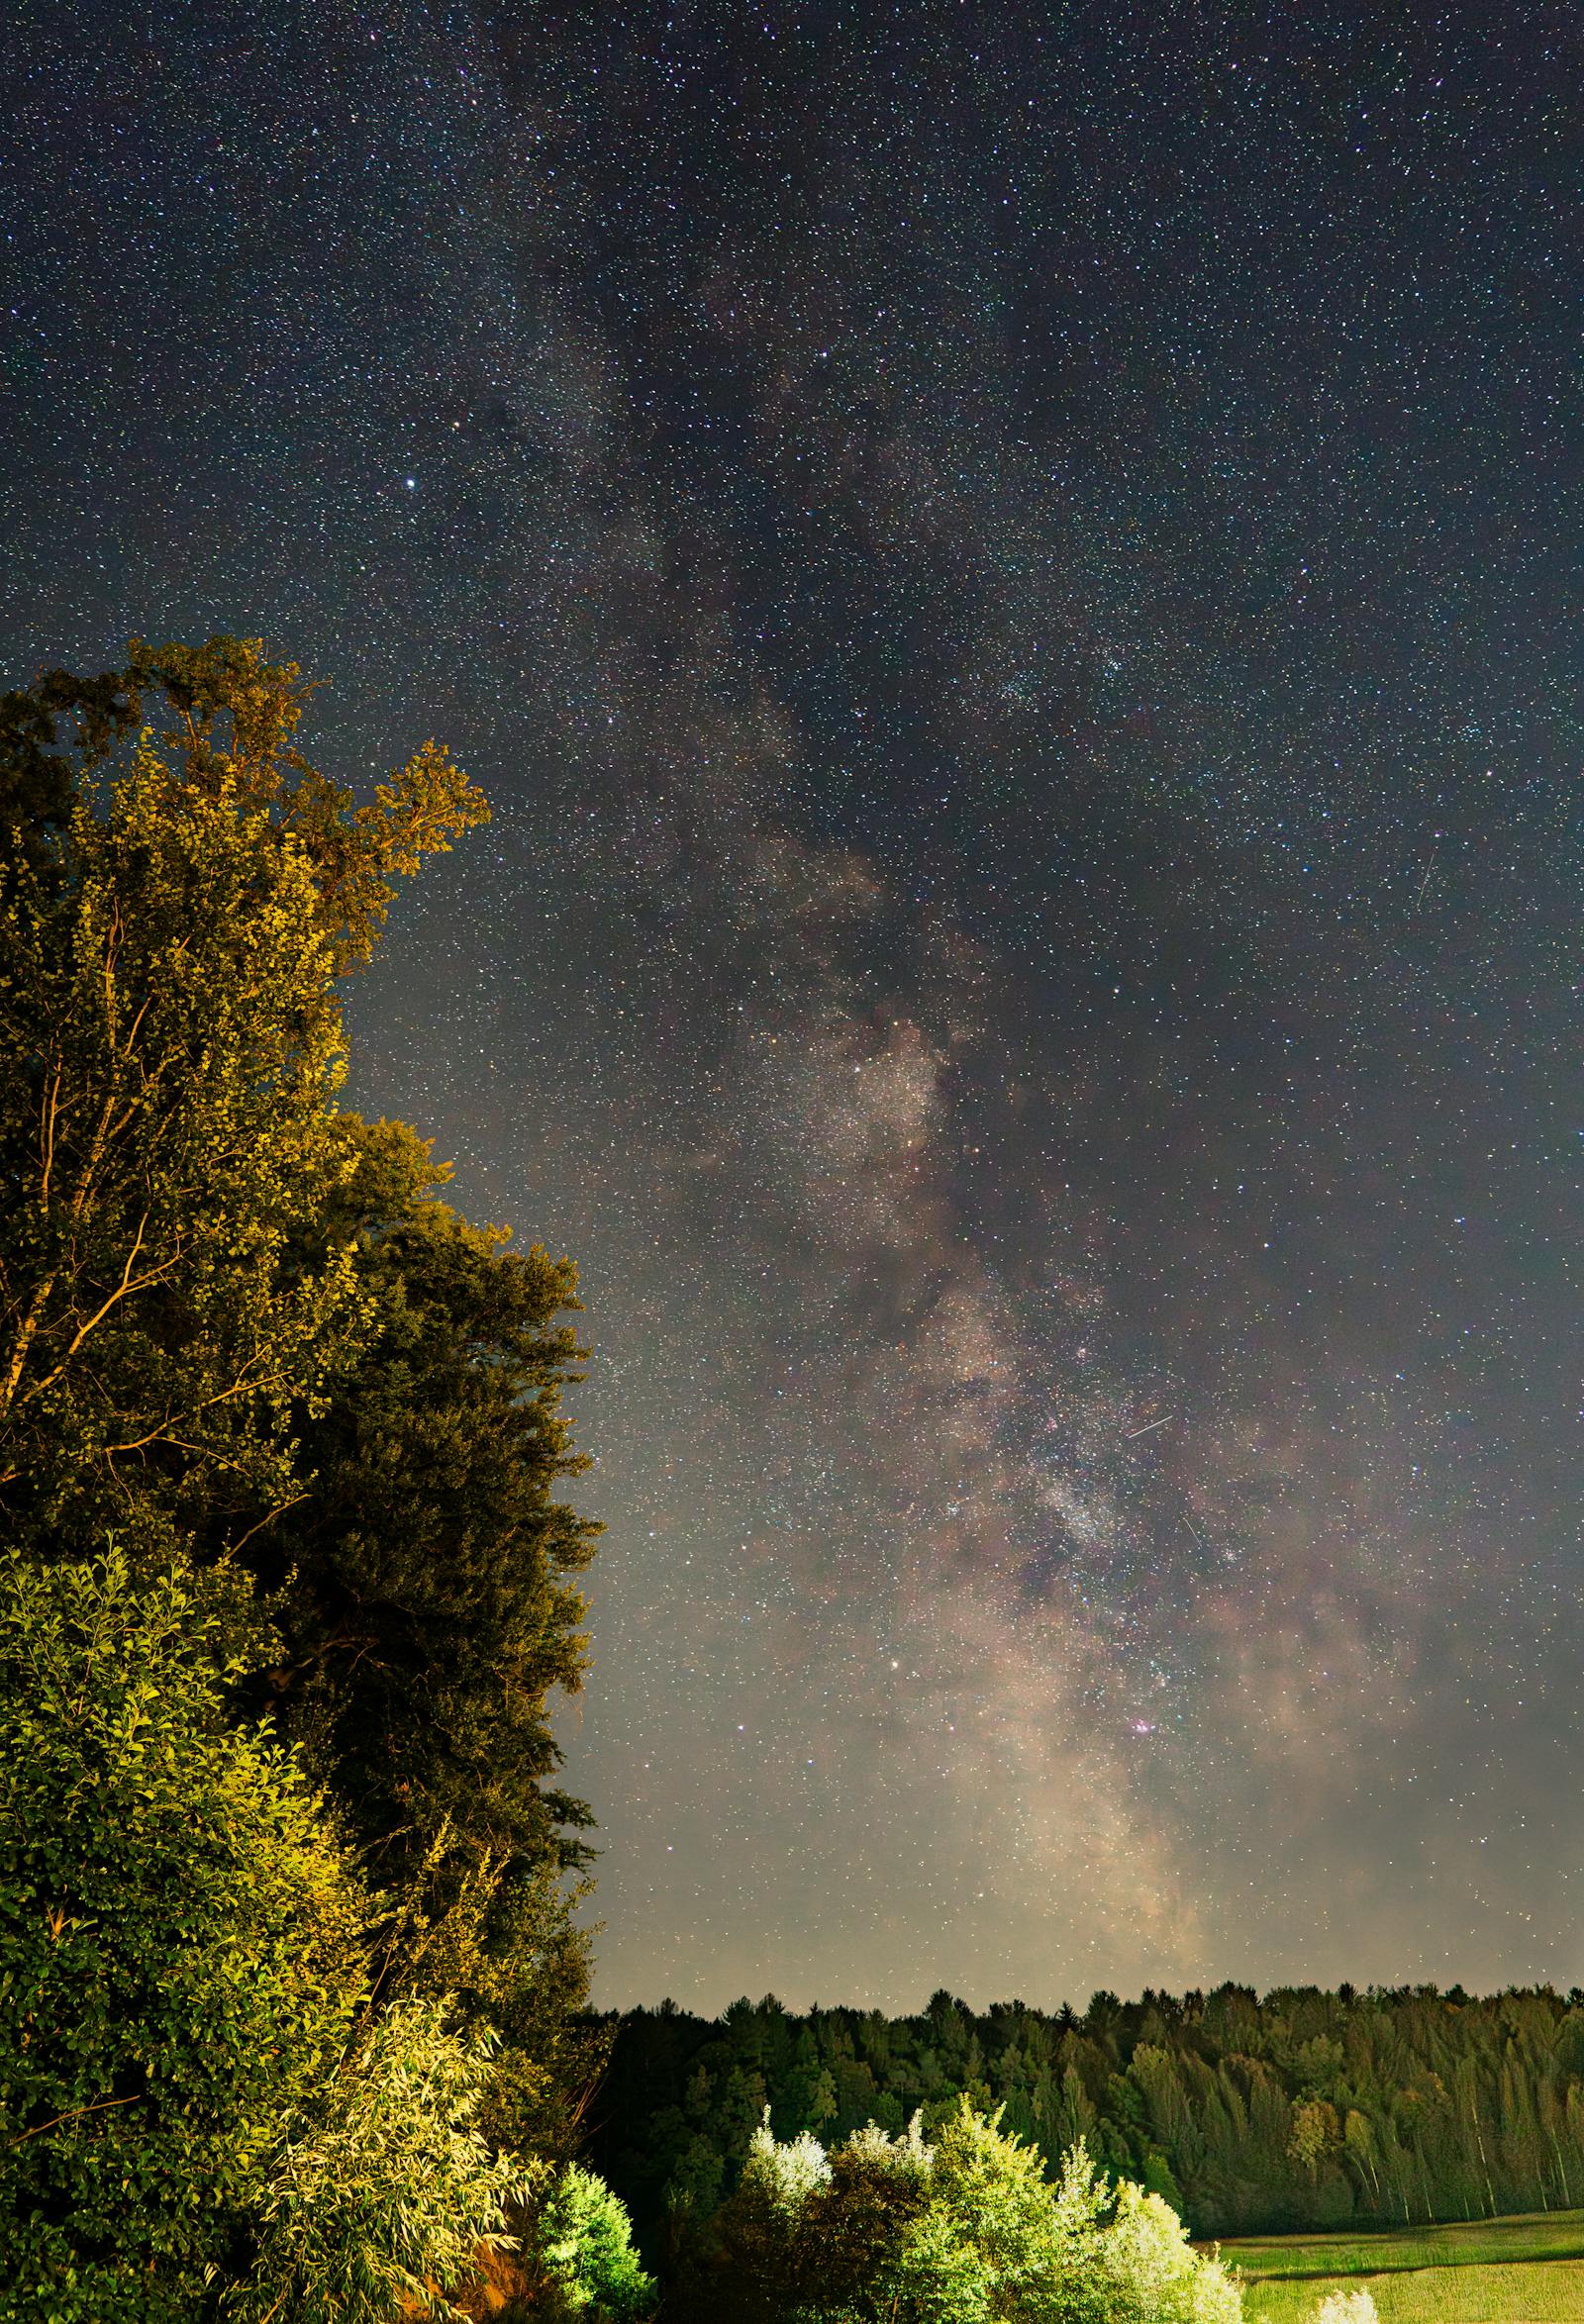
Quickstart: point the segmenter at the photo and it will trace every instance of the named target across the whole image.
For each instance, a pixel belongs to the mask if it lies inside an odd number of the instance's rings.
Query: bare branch
[[[80,1323],[61,1356],[51,1369],[27,1391],[29,1399],[45,1394],[60,1377],[86,1340],[110,1312],[126,1299],[167,1278],[180,1261],[180,1247],[167,1258],[135,1278],[131,1272],[143,1245],[150,1214],[146,1211],[139,1225],[134,1243],[126,1258],[120,1283],[109,1293],[95,1312]]]
[[[52,1172],[59,1091],[63,1070],[63,1060],[58,1059],[46,1107],[43,1124],[42,1166],[39,1200],[40,1211],[48,1211],[50,1180]]]
[[[27,1312],[17,1330],[3,1380],[0,1380],[0,1419],[10,1411],[32,1343],[38,1331],[57,1276],[51,1271],[40,1280]]]
[[[228,1545],[229,1554],[235,1556],[260,1531],[291,1507],[300,1504],[311,1497],[306,1491],[292,1497],[269,1510],[237,1541]]]
[[[71,2109],[34,2127],[8,2142],[5,2151],[10,2152],[30,2139],[79,2117],[140,2102],[137,2095],[102,2101]]]

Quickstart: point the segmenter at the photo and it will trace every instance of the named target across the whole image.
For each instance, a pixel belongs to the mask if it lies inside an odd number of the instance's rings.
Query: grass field
[[[1350,2234],[1240,2239],[1223,2245],[1222,2257],[1242,2276],[1247,2324],[1304,2324],[1330,2290],[1368,2288],[1384,2324],[1584,2324],[1584,2212],[1572,2211],[1363,2235]]]

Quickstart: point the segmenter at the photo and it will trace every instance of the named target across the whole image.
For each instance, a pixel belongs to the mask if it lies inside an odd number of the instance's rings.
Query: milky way
[[[593,1588],[594,1678],[559,1727],[602,1831],[598,1998],[721,2003],[740,1990],[917,2007],[933,1986],[1046,2003],[1148,1982],[1584,1978],[1570,1918],[1584,1836],[1578,1778],[1580,995],[1582,52],[1562,11],[1510,6],[1476,37],[1422,13],[982,9],[204,9],[182,19],[57,8],[31,34],[10,159],[5,666],[110,662],[128,634],[257,633],[335,680],[316,705],[316,748],[360,782],[437,730],[489,792],[496,818],[411,899],[351,1005],[354,1100],[434,1130],[468,1206],[580,1260],[595,1359],[578,1410],[606,1539]]]

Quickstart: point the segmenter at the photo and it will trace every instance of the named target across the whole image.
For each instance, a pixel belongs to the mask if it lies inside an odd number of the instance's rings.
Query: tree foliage
[[[263,1588],[277,1594],[284,1650],[271,1679],[276,1713],[332,1767],[359,1836],[388,1877],[414,1871],[444,1826],[498,1866],[582,1855],[563,1834],[587,1823],[587,1810],[546,1783],[561,1759],[546,1719],[547,1695],[582,1684],[584,1603],[573,1578],[589,1561],[598,1529],[555,1497],[561,1482],[583,1471],[560,1401],[582,1353],[563,1317],[577,1307],[575,1268],[539,1248],[511,1254],[505,1229],[470,1225],[437,1195],[447,1176],[410,1129],[344,1118],[337,1126],[345,1165],[317,1229],[324,1249],[350,1248],[367,1314],[362,1346],[301,1422],[301,1454],[314,1490],[259,1538],[251,1556]]]
[[[299,1423],[300,1455],[313,1489],[245,1552],[272,1608],[282,1647],[261,1698],[333,1788],[377,1878],[406,1897],[408,1976],[415,1990],[451,1992],[473,2022],[493,2024],[505,2040],[490,2117],[513,2144],[565,2153],[578,2106],[607,2050],[601,2033],[573,2022],[588,1996],[588,1938],[573,1920],[590,1812],[554,1781],[561,1757],[549,1725],[549,1696],[582,1685],[584,1603],[574,1579],[591,1557],[598,1529],[558,1499],[558,1487],[582,1471],[561,1400],[582,1355],[564,1317],[576,1307],[574,1268],[537,1248],[513,1254],[503,1229],[471,1225],[439,1197],[447,1175],[410,1129],[344,1116],[337,1126],[348,1164],[318,1227],[322,1247],[350,1246],[368,1317],[360,1350]]]
[[[632,2242],[631,2225],[624,2206],[598,2176],[573,2163],[562,2168],[539,2203],[534,2223],[533,2252],[543,2278],[538,2306],[558,2324],[629,2324],[652,2311],[657,2287],[642,2266]]]
[[[363,804],[308,760],[297,739],[312,686],[254,641],[218,637],[201,647],[133,645],[127,668],[88,680],[57,672],[0,700],[0,1517],[36,1560],[82,1558],[114,1527],[132,1573],[182,1591],[199,1625],[224,1614],[231,1713],[269,1713],[334,1801],[340,1828],[387,1892],[379,1999],[420,2008],[449,1993],[471,2040],[493,2023],[504,2038],[482,2116],[490,2136],[564,2149],[602,2040],[572,2023],[587,1991],[587,1939],[574,1923],[588,1811],[559,1789],[546,1697],[582,1679],[580,1571],[596,1532],[558,1498],[581,1466],[559,1399],[576,1372],[574,1270],[462,1218],[438,1196],[446,1175],[412,1131],[342,1114],[341,978],[369,956],[399,882],[487,811],[443,747],[427,742]]]
[[[1314,2324],[1379,2324],[1378,2311],[1373,2297],[1367,2287],[1361,2286],[1350,2290],[1336,2290],[1325,2295],[1317,2304],[1314,2311]]]
[[[427,745],[363,808],[301,757],[293,738],[308,692],[295,665],[270,664],[256,641],[214,639],[204,648],[135,649],[128,671],[85,682],[56,673],[0,704],[0,1509],[36,1541],[80,1548],[113,1521],[133,1550],[182,1537],[203,1517],[241,1531],[296,1493],[292,1411],[312,1410],[366,1320],[348,1247],[325,1247],[311,1268],[300,1255],[346,1160],[330,1113],[343,1068],[336,973],[367,954],[398,877],[483,813],[482,802],[439,746]]]
[[[780,2147],[766,2124],[755,2132],[738,2188],[716,2217],[710,2250],[683,2293],[688,2312],[736,2324],[1238,2324],[1240,2297],[1220,2264],[1193,2253],[1180,2222],[1159,2197],[1128,2184],[1113,2193],[1080,2145],[1067,2153],[1052,2185],[1039,2151],[1002,2129],[1000,2111],[988,2116],[961,2099],[930,2142],[918,2119],[894,2138],[873,2125],[852,2134],[829,2159],[808,2135]]]
[[[0,1491],[34,1532],[76,1541],[110,1521],[141,1527],[157,1513],[185,1524],[217,1498],[229,1509],[290,1497],[294,1472],[286,1423],[295,1399],[313,1400],[361,1319],[348,1250],[331,1254],[312,1272],[286,1268],[288,1238],[316,1215],[337,1158],[328,1111],[340,1077],[340,1027],[312,880],[302,858],[227,795],[193,797],[173,816],[166,769],[143,747],[100,822],[80,801],[69,825],[70,881],[19,864],[0,920],[0,1139],[12,1195],[0,1220]]]
[[[229,1672],[216,1623],[174,1575],[139,1589],[114,1550],[101,1561],[40,1568],[13,1556],[0,1574],[0,2247],[7,2253],[0,2314],[83,2324],[187,2318],[200,2312],[206,2270],[232,2271],[245,2260],[250,2220],[285,2122],[311,2108],[348,2042],[363,1975],[368,1900],[307,1784],[269,1736],[226,1723],[222,1691]]]
[[[448,2029],[442,2002],[407,1999],[375,2018],[367,2037],[337,2077],[319,2116],[288,2143],[275,2166],[261,2205],[261,2232],[250,2286],[235,2311],[254,2324],[392,2324],[405,2315],[465,2319],[448,2294],[476,2276],[482,2257],[516,2243],[507,2232],[508,2209],[529,2194],[535,2170],[491,2148],[479,2130],[479,2111],[491,2081],[493,2042],[486,2035],[465,2042]]]
[[[1006,2108],[1005,2123],[1039,2146],[1049,2166],[1080,2137],[1106,2170],[1157,2193],[1204,2235],[1463,2218],[1576,2205],[1584,2198],[1584,1991],[1511,1990],[1479,2000],[1457,1988],[1277,1989],[1262,1997],[1230,1984],[1208,1993],[1147,1992],[1135,2003],[1097,1992],[1084,2012],[1036,2010],[1014,2000],[977,2013],[943,1992],[913,2017],[835,2008],[794,2016],[773,1999],[737,2003],[712,2024],[667,2007],[633,2011],[619,2021],[593,2148],[597,2164],[630,2204],[644,2248],[661,2252],[731,2191],[745,2162],[751,2123],[767,2102],[781,2138],[807,2129],[836,2142],[872,2119],[893,2133],[920,2107],[927,2129],[943,2120],[964,2088]]]

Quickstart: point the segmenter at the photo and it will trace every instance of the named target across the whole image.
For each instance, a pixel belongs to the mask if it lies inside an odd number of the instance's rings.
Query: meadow
[[[1368,2288],[1383,2324],[1584,2324],[1584,2211],[1565,2211],[1377,2233],[1238,2239],[1222,2245],[1222,2256],[1242,2276],[1247,2324],[1305,2324],[1329,2291]]]

